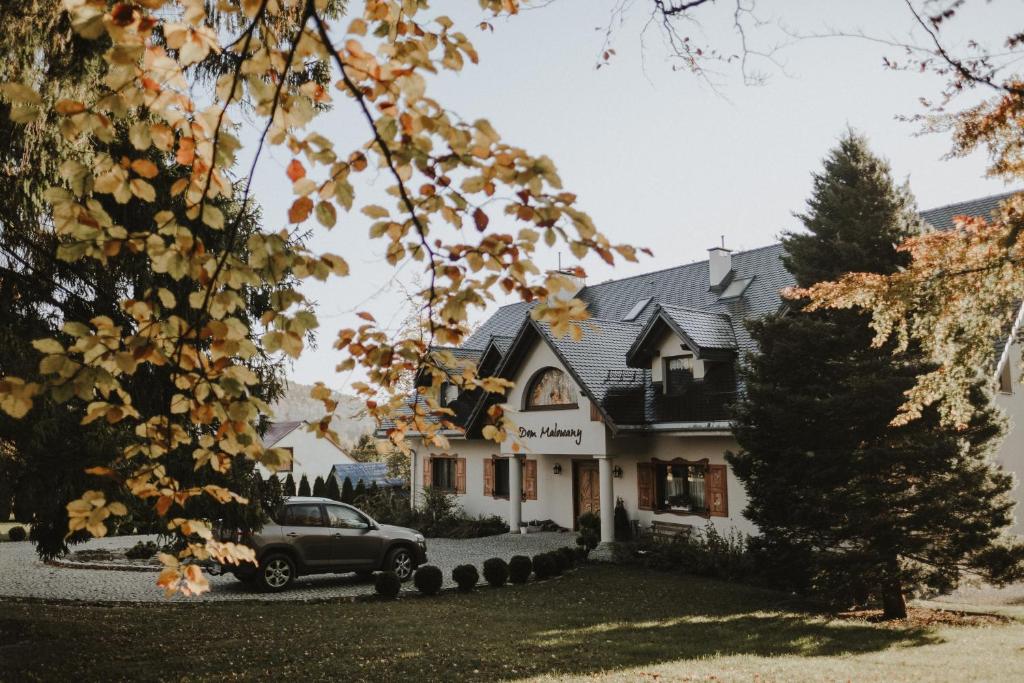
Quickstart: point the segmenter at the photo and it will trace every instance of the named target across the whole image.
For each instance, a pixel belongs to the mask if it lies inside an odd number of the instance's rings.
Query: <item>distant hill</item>
[[[332,390],[332,398],[339,403],[331,427],[338,433],[343,449],[354,447],[362,436],[373,432],[375,425],[374,420],[366,414],[365,403],[356,397]],[[309,397],[312,386],[288,381],[285,395],[270,406],[274,412],[274,421],[307,420],[316,421],[322,418],[325,410],[322,402]]]

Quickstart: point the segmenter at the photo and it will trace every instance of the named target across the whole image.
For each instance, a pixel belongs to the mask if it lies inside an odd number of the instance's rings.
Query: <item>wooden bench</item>
[[[683,539],[689,537],[693,530],[692,525],[660,521],[653,521],[651,525],[651,534],[655,540],[664,541],[672,541],[678,539]]]

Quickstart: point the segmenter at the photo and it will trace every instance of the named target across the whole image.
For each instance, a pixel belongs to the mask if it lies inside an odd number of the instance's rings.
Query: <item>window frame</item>
[[[302,503],[285,504],[282,518],[281,526],[292,526],[306,528],[330,528],[324,505],[319,503],[301,502]],[[321,523],[318,525],[302,525],[292,523],[289,517],[289,510],[299,507],[315,507],[319,510]]]
[[[696,361],[696,355],[692,353],[684,353],[663,358],[663,378],[664,394],[671,396],[679,396],[685,394],[685,387],[674,390],[669,379],[671,375],[669,367],[672,361],[679,360],[688,360],[690,365],[689,369],[691,385],[695,379]]]
[[[431,480],[429,483],[430,488],[439,491],[450,494],[458,494],[458,458],[454,456],[442,455],[437,455],[430,458],[431,468]],[[440,487],[435,484],[438,469],[437,464],[442,461],[446,463],[445,467],[450,469],[450,475],[451,487]]]
[[[555,366],[546,366],[533,373],[526,385],[522,401],[522,411],[535,412],[557,410],[570,410],[579,408],[579,390],[574,385],[568,372]],[[533,404],[531,400],[534,389],[537,383],[542,379],[544,375],[553,371],[561,374],[572,390],[575,399],[572,403],[539,405]]]
[[[710,471],[710,459],[706,458],[691,461],[680,458],[676,458],[672,460],[663,460],[652,457],[651,462],[653,469],[652,475],[653,497],[652,511],[656,514],[671,514],[683,516],[696,516],[706,518],[712,517],[708,491],[708,483]],[[698,466],[703,468],[704,507],[699,509],[683,510],[669,508],[662,505],[663,496],[659,494],[659,490],[663,490],[662,479],[667,475],[667,467],[683,467],[691,467]],[[666,475],[661,475],[661,471],[666,471]]]
[[[369,518],[358,510],[350,506],[340,503],[323,504],[323,512],[328,524],[328,528],[337,529],[362,530],[369,530],[373,527]],[[363,520],[363,526],[354,527],[352,526],[345,526],[341,527],[332,525],[330,511],[333,508],[348,511],[357,517]]]
[[[506,457],[492,457],[493,465],[492,497],[496,499],[502,499],[506,500],[510,499],[510,493],[511,489],[510,484],[510,471],[512,458]],[[502,463],[505,471],[505,489],[504,493],[499,492],[498,487],[498,475],[499,463]]]
[[[290,456],[289,463],[290,463],[287,469],[280,469],[276,471],[285,474],[292,473],[294,474],[295,461],[294,456],[294,447],[278,447],[289,452]]]

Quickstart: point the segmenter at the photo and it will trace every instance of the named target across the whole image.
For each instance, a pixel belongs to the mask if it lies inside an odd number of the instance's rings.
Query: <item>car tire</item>
[[[405,547],[398,547],[391,550],[388,554],[385,563],[384,570],[394,572],[403,583],[411,579],[415,568],[415,561],[411,550]]]
[[[289,587],[296,577],[296,566],[294,562],[288,555],[281,553],[276,553],[267,556],[261,561],[257,577],[257,582],[262,589],[268,592],[280,592]]]

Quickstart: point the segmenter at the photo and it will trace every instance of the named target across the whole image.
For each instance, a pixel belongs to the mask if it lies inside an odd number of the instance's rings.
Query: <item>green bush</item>
[[[291,497],[296,495],[297,491],[295,482],[292,473],[288,473],[285,480],[283,487],[283,495],[286,497]]]
[[[494,587],[502,587],[508,580],[510,575],[509,564],[500,558],[490,558],[483,563],[483,575],[488,584]]]
[[[596,513],[589,512],[581,515],[577,520],[579,532],[576,543],[588,553],[596,547],[600,542],[600,529],[601,525],[600,518]]]
[[[614,510],[614,534],[616,542],[627,542],[633,539],[632,526],[622,498],[618,498]]]
[[[632,546],[632,556],[642,564],[652,568],[731,580],[750,580],[755,578],[757,567],[754,554],[750,551],[748,538],[734,529],[727,535],[721,535],[710,521],[701,532],[669,541],[645,540]]]
[[[395,599],[398,595],[401,589],[401,581],[395,572],[391,571],[383,571],[376,576],[375,583],[375,590],[377,594],[386,599]]]
[[[125,556],[129,559],[149,559],[155,556],[158,551],[158,547],[156,543],[152,541],[139,541],[132,547],[125,551]]]
[[[572,562],[561,550],[563,549],[558,549],[550,552],[550,554],[556,565],[558,575],[570,570],[572,567]]]
[[[27,533],[25,528],[21,526],[13,526],[8,532],[8,538],[12,541],[24,541],[27,537]]]
[[[479,573],[476,567],[470,564],[463,564],[455,567],[452,572],[452,577],[461,592],[469,592],[473,590],[479,581]]]
[[[298,497],[310,497],[312,494],[311,487],[307,477],[304,473],[299,482],[297,492]]]
[[[326,482],[321,476],[317,476],[314,481],[312,488],[312,495],[316,497],[326,497]]]
[[[422,503],[418,509],[410,509],[408,498],[397,494],[393,489],[380,489],[374,490],[372,486],[361,499],[360,507],[378,522],[417,529],[427,537],[436,538],[474,538],[507,533],[509,528],[503,519],[497,515],[473,517],[467,514],[457,503],[454,496],[429,488],[425,489]]]
[[[543,553],[534,556],[532,561],[534,574],[538,580],[544,580],[556,575],[557,565],[553,557],[548,553]]]
[[[516,555],[511,558],[508,564],[510,581],[515,584],[525,584],[533,571],[533,565],[532,561],[528,556],[520,555]]]
[[[420,566],[414,573],[413,581],[416,588],[425,595],[431,596],[436,595],[440,592],[443,582],[443,576],[442,571],[437,567],[429,564]]]
[[[566,546],[561,548],[560,548],[555,551],[564,557],[568,569],[572,569],[576,566],[578,557],[576,549]]]

